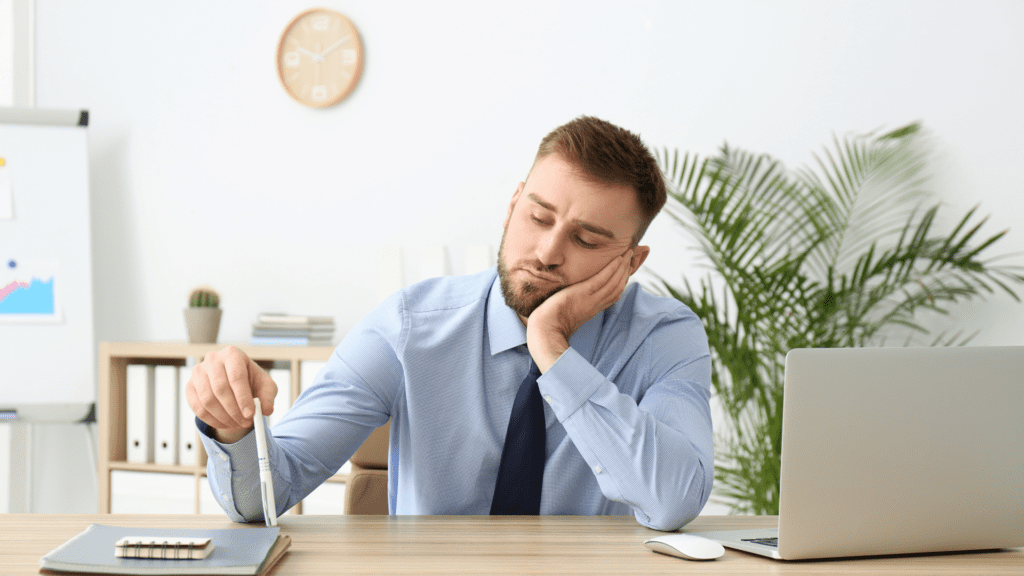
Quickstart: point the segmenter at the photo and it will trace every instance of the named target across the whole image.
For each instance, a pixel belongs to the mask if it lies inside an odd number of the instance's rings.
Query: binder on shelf
[[[129,364],[126,371],[126,403],[127,461],[134,463],[154,463],[154,415],[155,373],[153,365]]]
[[[179,413],[179,370],[177,366],[169,365],[157,365],[154,370],[155,391],[154,410],[155,453],[154,461],[159,464],[178,464],[178,447],[180,418]]]
[[[178,463],[183,466],[193,466],[197,464],[198,431],[195,422],[195,415],[188,403],[185,393],[188,380],[195,363],[194,358],[187,358],[185,367],[179,369],[179,416]]]

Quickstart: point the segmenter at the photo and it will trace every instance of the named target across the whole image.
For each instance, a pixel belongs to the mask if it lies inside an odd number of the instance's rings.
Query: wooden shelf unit
[[[207,353],[223,349],[232,343],[194,344],[183,342],[101,342],[100,347],[99,372],[99,398],[97,406],[98,436],[98,512],[111,513],[111,472],[117,470],[159,473],[188,474],[195,478],[195,513],[199,513],[202,480],[206,473],[206,455],[196,429],[197,461],[195,465],[175,465],[148,463],[131,463],[127,461],[127,428],[126,374],[128,364],[153,364],[185,366],[187,358],[193,358],[199,363]],[[334,351],[334,347],[267,347],[244,344],[233,344],[267,370],[274,362],[288,362],[290,366],[290,399],[293,404],[301,390],[302,361],[326,361]],[[328,481],[344,482],[344,475],[337,474]],[[182,372],[182,387],[190,376]],[[292,510],[301,514],[301,502]]]

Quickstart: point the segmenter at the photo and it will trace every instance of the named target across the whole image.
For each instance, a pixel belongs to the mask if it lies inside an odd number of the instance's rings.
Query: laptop
[[[944,347],[940,348],[882,348],[794,349],[786,357],[783,414],[779,521],[777,529],[697,532],[730,548],[784,560],[947,552],[1024,546],[1024,347]]]

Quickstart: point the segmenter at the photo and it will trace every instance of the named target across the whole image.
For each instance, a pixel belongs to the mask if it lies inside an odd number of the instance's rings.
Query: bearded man
[[[544,137],[528,176],[514,191],[505,217],[497,267],[472,276],[434,278],[396,292],[347,334],[316,379],[275,426],[267,439],[279,515],[339,470],[372,431],[390,420],[388,500],[390,514],[502,514],[633,515],[642,526],[674,531],[697,516],[709,497],[713,479],[712,429],[710,411],[710,356],[704,328],[692,311],[674,299],[654,296],[627,282],[651,252],[640,239],[667,199],[665,185],[654,158],[637,135],[594,117],[579,117]],[[269,416],[278,389],[268,375],[238,349],[230,347],[207,356],[195,369],[185,391],[208,453],[208,475],[214,495],[233,521],[263,519],[253,427],[254,395]]]

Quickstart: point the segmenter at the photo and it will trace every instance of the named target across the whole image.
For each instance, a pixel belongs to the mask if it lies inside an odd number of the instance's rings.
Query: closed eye
[[[578,244],[582,247],[588,249],[593,249],[598,247],[599,245],[587,242],[580,237],[576,235],[575,239]]]

